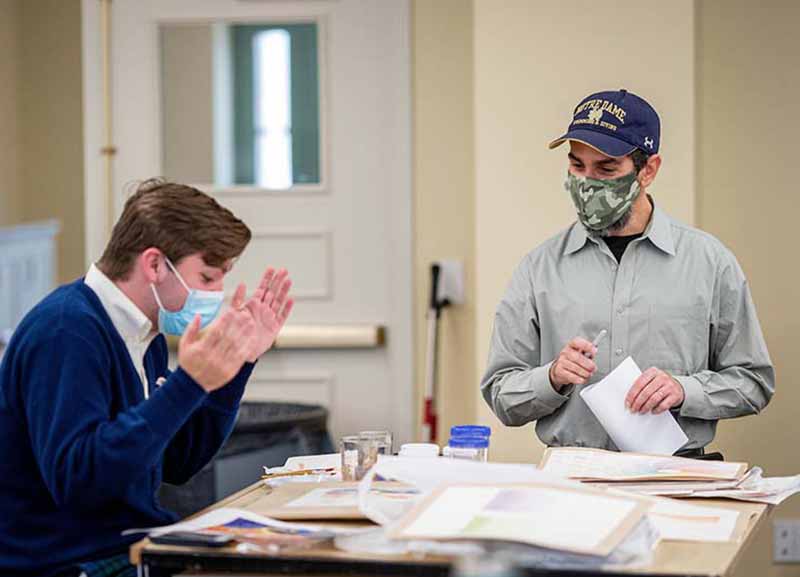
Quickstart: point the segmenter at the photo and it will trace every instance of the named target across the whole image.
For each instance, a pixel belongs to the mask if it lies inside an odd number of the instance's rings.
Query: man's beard
[[[611,236],[616,233],[625,228],[631,219],[633,210],[633,204],[631,204],[627,211],[615,222],[609,226],[598,231],[588,231],[601,237],[606,237]]]

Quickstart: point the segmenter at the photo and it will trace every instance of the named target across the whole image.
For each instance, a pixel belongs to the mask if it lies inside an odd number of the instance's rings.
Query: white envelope
[[[616,445],[622,451],[628,451],[653,454],[672,455],[687,442],[688,438],[669,411],[658,414],[648,413],[644,414],[631,412],[625,405],[625,397],[637,378],[641,375],[641,371],[632,358],[628,357],[613,371],[601,381],[580,391],[580,395],[600,422]]]

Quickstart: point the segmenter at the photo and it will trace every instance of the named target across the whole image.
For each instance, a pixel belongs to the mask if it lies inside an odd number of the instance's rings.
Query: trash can
[[[214,459],[183,486],[163,484],[158,495],[162,506],[185,517],[255,482],[263,472],[262,466],[281,466],[290,456],[331,453],[335,451],[327,430],[328,411],[322,406],[276,402],[242,402],[234,429]]]

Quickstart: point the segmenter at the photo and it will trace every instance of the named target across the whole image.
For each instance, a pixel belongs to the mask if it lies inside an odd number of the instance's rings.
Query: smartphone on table
[[[207,533],[188,531],[174,531],[148,537],[150,541],[157,544],[169,545],[203,547],[222,547],[229,543],[233,540],[231,535]]]

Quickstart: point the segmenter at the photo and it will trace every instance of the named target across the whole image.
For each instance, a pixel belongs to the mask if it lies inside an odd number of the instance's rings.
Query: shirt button
[[[617,311],[619,314],[623,314],[625,307],[623,306],[619,306],[617,309]]]
[[[617,348],[615,352],[617,356],[621,356],[623,353],[624,352],[622,348]]]

